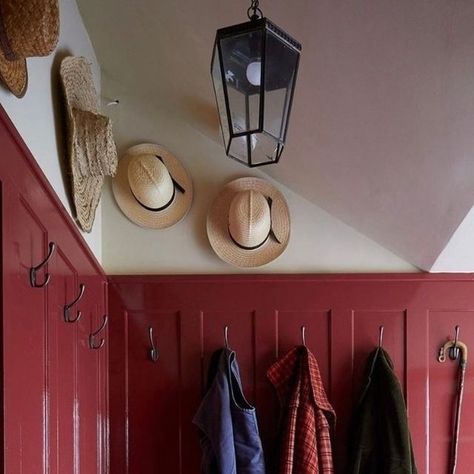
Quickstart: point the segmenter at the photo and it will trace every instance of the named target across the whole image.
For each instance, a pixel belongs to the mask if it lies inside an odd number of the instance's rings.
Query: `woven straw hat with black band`
[[[99,100],[94,86],[92,73],[90,65],[84,57],[65,57],[61,63],[60,74],[63,86],[67,111],[68,137],[68,150],[70,169],[72,181],[72,189],[77,219],[82,229],[87,232],[91,231],[100,197],[105,176],[114,176],[117,168],[117,154],[112,132],[112,125],[110,119],[99,113]]]
[[[47,56],[55,49],[59,36],[59,9],[58,0],[0,0],[0,77],[10,91],[18,97],[22,97],[26,92],[28,80],[26,58]]]
[[[217,255],[226,262],[239,267],[258,267],[269,263],[282,254],[288,245],[290,234],[290,216],[288,206],[282,193],[268,182],[258,178],[249,177],[235,180],[225,185],[213,203],[208,213],[207,220],[207,231],[210,244]]]
[[[142,227],[157,229],[164,229],[177,223],[185,217],[191,207],[193,199],[193,186],[192,179],[180,160],[164,147],[156,144],[145,143],[129,148],[119,161],[117,174],[113,182],[113,191],[117,204],[125,215],[134,223]]]

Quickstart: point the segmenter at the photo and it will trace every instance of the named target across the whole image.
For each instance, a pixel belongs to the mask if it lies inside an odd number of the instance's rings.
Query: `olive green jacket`
[[[388,354],[382,348],[378,348],[370,356],[365,382],[359,402],[354,414],[350,438],[350,459],[348,473],[353,474],[417,474],[409,431],[405,401],[400,384],[393,370],[393,364]]]

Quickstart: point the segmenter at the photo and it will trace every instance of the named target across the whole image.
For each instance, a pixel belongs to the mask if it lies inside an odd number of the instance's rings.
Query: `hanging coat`
[[[378,348],[370,355],[368,369],[363,390],[353,418],[350,440],[351,451],[349,474],[417,474],[408,425],[406,407],[400,384],[393,370],[393,364],[388,354],[382,348]]]
[[[335,413],[327,398],[323,385],[317,362],[313,354],[303,345],[292,350],[281,359],[276,362],[267,372],[267,376],[276,389],[280,403],[282,412],[280,432],[281,443],[279,461],[279,474],[330,474],[334,473],[331,440],[331,433],[334,429],[335,421]]]
[[[214,353],[211,359],[208,377],[207,391],[192,422],[199,427],[202,452],[202,474],[265,474],[265,469],[262,445],[258,428],[255,408],[248,403],[244,396],[235,352],[226,349],[222,349]]]

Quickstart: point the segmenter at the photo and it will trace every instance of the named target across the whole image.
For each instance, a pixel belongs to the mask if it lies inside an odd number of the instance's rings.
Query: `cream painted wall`
[[[66,160],[64,150],[64,134],[62,98],[58,74],[60,61],[66,55],[82,55],[91,60],[97,90],[100,91],[100,68],[77,6],[75,0],[60,0],[60,15],[61,27],[59,43],[55,52],[47,58],[33,58],[28,60],[29,86],[25,98],[19,99],[0,86],[0,101],[58,195],[66,210],[71,214],[72,208],[68,198],[67,188],[69,184],[66,168]],[[93,230],[90,234],[82,234],[99,261],[101,260],[101,210],[99,206]]]
[[[120,105],[109,107],[108,114],[113,118],[115,138],[120,152],[129,146],[145,141],[160,143],[168,148],[183,160],[194,178],[195,198],[191,211],[183,221],[170,229],[159,231],[140,228],[129,221],[118,208],[113,197],[109,180],[103,196],[103,265],[108,274],[118,274],[234,273],[250,271],[235,268],[219,260],[208,244],[205,225],[207,210],[223,184],[232,179],[247,175],[259,176],[270,179],[262,173],[249,170],[225,157],[222,147],[192,128],[170,111],[156,109],[149,103],[136,102],[115,82],[103,77],[103,89],[106,96],[120,98]],[[289,246],[284,254],[269,265],[253,270],[257,272],[413,272],[417,269],[285,187],[274,182],[285,195],[290,208],[292,219],[292,234]],[[291,160],[291,156],[284,156],[284,160]]]
[[[455,232],[446,246],[437,259],[430,271],[433,272],[473,272],[472,262],[474,261],[474,246],[473,242],[474,230],[474,206]]]

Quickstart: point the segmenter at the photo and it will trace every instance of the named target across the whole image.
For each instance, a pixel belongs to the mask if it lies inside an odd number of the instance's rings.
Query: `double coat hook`
[[[53,242],[49,242],[49,250],[48,254],[44,260],[35,267],[30,268],[30,283],[32,287],[37,288],[42,288],[47,286],[50,280],[51,276],[49,273],[45,273],[44,279],[42,283],[38,283],[36,277],[38,271],[46,265],[52,257],[56,249],[56,244]]]
[[[101,340],[99,344],[95,344],[95,339],[105,328],[108,322],[108,316],[104,315],[102,324],[101,325],[97,330],[89,335],[89,346],[90,348],[95,350],[99,349],[103,347],[105,343],[105,339],[101,337]]]
[[[63,315],[64,313],[64,318],[65,322],[69,323],[73,323],[78,322],[81,317],[81,311],[78,311],[76,317],[72,319],[71,319],[70,315],[70,311],[72,307],[76,305],[82,298],[84,294],[85,290],[85,285],[81,283],[79,289],[79,293],[77,297],[70,303],[65,305]]]

